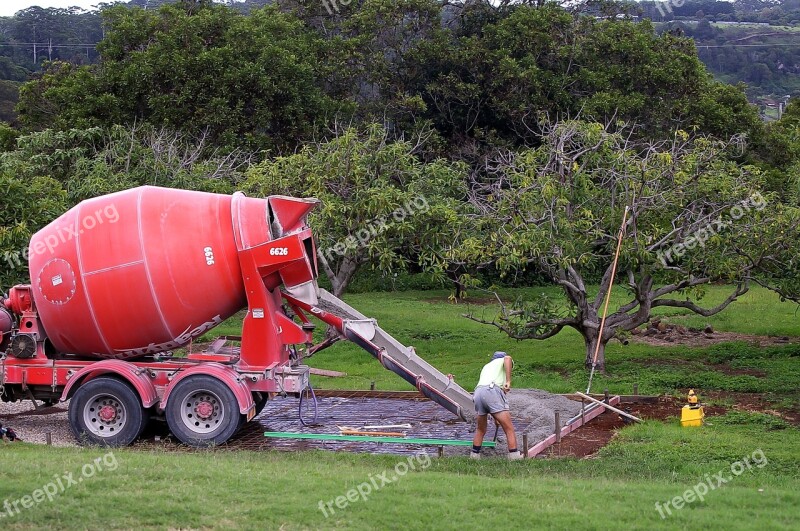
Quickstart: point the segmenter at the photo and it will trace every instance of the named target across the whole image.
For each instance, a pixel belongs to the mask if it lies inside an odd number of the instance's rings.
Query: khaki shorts
[[[475,388],[474,398],[475,410],[478,415],[484,415],[497,413],[509,410],[509,404],[505,394],[500,386],[495,385],[493,386],[479,386]]]

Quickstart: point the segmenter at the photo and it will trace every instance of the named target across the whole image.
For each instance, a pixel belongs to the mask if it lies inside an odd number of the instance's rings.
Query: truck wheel
[[[165,409],[167,422],[172,433],[183,443],[192,446],[207,446],[223,444],[235,434],[243,423],[238,402],[234,394],[226,385],[216,378],[204,375],[191,375],[180,381],[172,391]]]
[[[75,393],[71,400],[68,413],[71,430],[80,443],[107,446],[125,446],[131,444],[143,431],[148,420],[139,396],[128,384],[115,378],[107,377],[98,377],[80,386]]]

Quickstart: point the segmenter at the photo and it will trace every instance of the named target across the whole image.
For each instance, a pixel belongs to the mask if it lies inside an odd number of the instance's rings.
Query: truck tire
[[[79,443],[115,447],[128,445],[138,438],[146,426],[148,418],[138,395],[130,385],[116,378],[110,377],[97,377],[80,386],[71,399],[68,415],[71,429]]]
[[[205,375],[191,375],[180,381],[172,391],[165,409],[166,419],[171,432],[183,443],[192,446],[200,447],[224,444],[233,436],[244,423],[239,408],[239,404],[232,390],[217,378]]]

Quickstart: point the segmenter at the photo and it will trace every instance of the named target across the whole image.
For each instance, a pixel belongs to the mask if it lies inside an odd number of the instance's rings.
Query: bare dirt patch
[[[733,392],[721,391],[703,391],[703,398],[709,401],[727,403],[732,403],[731,409],[750,412],[765,413],[779,417],[796,426],[800,426],[800,410],[795,409],[777,408],[772,404],[767,395],[756,393]]]
[[[591,458],[614,438],[620,429],[630,423],[614,412],[607,411],[562,439],[560,443],[553,445],[541,454],[544,457],[566,457]],[[670,396],[659,397],[658,403],[622,404],[621,409],[645,420],[650,419],[663,421],[672,417],[679,418],[682,405],[682,401]],[[726,409],[719,406],[705,406],[705,413],[707,417],[724,414]]]
[[[662,320],[656,320],[643,327],[631,331],[631,340],[654,346],[662,346],[681,345],[695,347],[704,347],[726,342],[742,341],[761,346],[785,345],[800,342],[800,338],[793,338],[786,336],[763,336],[737,333],[733,332],[722,332],[716,331],[709,325],[702,329],[683,326],[666,322]]]

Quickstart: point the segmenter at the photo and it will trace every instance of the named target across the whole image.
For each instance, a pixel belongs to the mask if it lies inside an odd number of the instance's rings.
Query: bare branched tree
[[[738,166],[730,158],[742,151],[742,138],[721,142],[677,132],[671,140],[652,142],[635,141],[629,127],[615,123],[598,124],[579,121],[542,122],[542,147],[520,153],[504,152],[487,161],[483,172],[472,178],[470,200],[475,209],[475,225],[482,228],[485,244],[479,252],[469,251],[459,258],[476,262],[492,261],[504,273],[535,267],[563,289],[566,305],[545,297],[503,305],[495,318],[467,314],[470,319],[495,326],[516,339],[547,339],[567,327],[577,329],[585,338],[587,366],[598,348],[598,368],[603,369],[606,343],[649,321],[656,307],[677,308],[708,317],[722,311],[748,290],[749,281],[768,262],[779,259],[772,244],[758,237],[760,228],[775,221],[780,214],[761,187],[761,176],[755,168]],[[599,332],[603,300],[612,282],[612,263],[624,208],[631,209],[624,229],[617,283],[628,292],[628,300],[610,311],[601,337]],[[717,304],[702,306],[703,286],[721,281],[733,285],[728,296]]]

